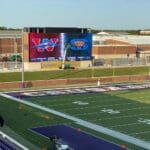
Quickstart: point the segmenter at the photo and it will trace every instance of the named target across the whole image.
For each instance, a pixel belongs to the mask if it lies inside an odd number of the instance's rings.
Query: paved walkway
[[[146,149],[149,150],[150,150],[150,143],[147,142],[127,135],[119,132],[117,131],[112,130],[105,127],[94,124],[87,121],[85,121],[81,119],[74,117],[73,116],[62,113],[49,108],[47,108],[43,106],[38,105],[30,102],[24,101],[19,99],[6,94],[0,93],[1,96],[5,97],[14,101],[28,105],[41,110],[44,111],[48,112],[53,114],[64,118],[67,119],[74,121],[75,123],[88,128],[96,131],[113,137],[118,139],[135,145]]]

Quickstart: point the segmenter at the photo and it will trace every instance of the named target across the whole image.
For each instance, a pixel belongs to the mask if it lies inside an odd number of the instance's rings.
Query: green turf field
[[[50,146],[50,141],[47,139],[37,135],[31,132],[30,130],[32,127],[41,126],[59,124],[66,123],[68,124],[72,122],[45,112],[40,111],[31,107],[18,103],[14,102],[3,97],[0,97],[0,113],[3,117],[5,121],[5,125],[4,129],[2,128],[0,128],[2,130],[15,139],[19,140],[19,136],[23,137],[23,138],[37,146],[41,149],[43,147],[49,148]],[[15,132],[15,134],[11,134],[10,130]],[[22,141],[18,141],[21,142],[22,144],[26,144]],[[29,148],[32,150],[32,147]],[[26,145],[27,147],[30,145]]]
[[[32,98],[25,99],[34,103],[51,108],[56,110],[82,119],[103,126],[116,131],[119,131],[126,134],[145,141],[150,142],[150,103],[149,96],[150,98],[150,93],[149,89],[145,90],[137,90],[110,92],[105,93],[85,94],[57,96],[46,97]]]
[[[26,98],[25,101],[29,101],[37,104],[51,108],[56,110],[88,121],[108,128],[114,130],[124,133],[145,141],[150,142],[150,102],[149,98],[150,96],[150,92],[149,88],[144,90],[131,90],[112,92],[100,93],[96,93],[69,95],[37,97],[33,98]],[[50,147],[49,140],[32,133],[29,129],[33,127],[42,126],[65,123],[77,128],[79,127],[83,130],[92,134],[118,144],[125,144],[129,149],[136,150],[142,150],[142,148],[137,147],[131,144],[124,142],[89,129],[83,127],[75,124],[74,122],[36,109],[22,104],[17,103],[2,97],[0,97],[0,114],[4,116],[6,125],[7,126],[21,136],[40,148],[45,146],[46,147]]]

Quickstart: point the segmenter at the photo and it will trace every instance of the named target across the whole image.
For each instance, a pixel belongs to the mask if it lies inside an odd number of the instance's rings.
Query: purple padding
[[[86,133],[82,131],[79,131],[66,125],[58,125],[56,126],[52,126],[40,127],[32,128],[33,131],[38,133],[47,137],[56,136],[62,139],[71,147],[76,150],[121,150],[121,147],[120,147],[116,145],[103,140],[95,137]]]
[[[0,140],[0,149],[5,150],[15,150],[15,148],[14,148],[5,141],[1,139]]]

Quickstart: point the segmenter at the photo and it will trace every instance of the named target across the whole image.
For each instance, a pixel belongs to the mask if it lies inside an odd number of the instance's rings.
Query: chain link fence
[[[94,66],[98,66],[109,67],[114,67],[129,66],[140,66],[149,65],[150,63],[150,56],[146,56],[148,57],[136,58],[121,58],[105,59],[95,59],[94,62]]]
[[[150,65],[150,55],[149,57],[141,58],[124,58],[108,59],[96,59],[93,61],[93,65],[96,67],[116,67],[137,66],[146,66]],[[21,71],[22,67],[22,63],[19,59],[19,61],[17,60],[13,60],[15,61],[0,61],[0,71]]]
[[[14,71],[17,70],[15,71],[19,70],[17,71],[21,70],[22,66],[22,62],[0,62],[0,70],[3,71]]]

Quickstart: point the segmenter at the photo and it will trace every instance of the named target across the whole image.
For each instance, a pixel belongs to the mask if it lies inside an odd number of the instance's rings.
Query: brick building
[[[138,55],[136,54],[139,53],[139,57],[149,57],[150,55],[150,36],[138,36],[126,35],[114,36],[110,35],[104,36],[95,35],[93,38],[93,48],[92,52],[93,56],[95,56],[96,59],[105,58],[128,58],[126,57],[134,58]]]
[[[0,58],[2,59],[4,57],[8,57],[8,58],[13,55],[16,54],[21,54],[22,44],[21,45],[22,41],[22,38],[21,31],[0,31]]]

